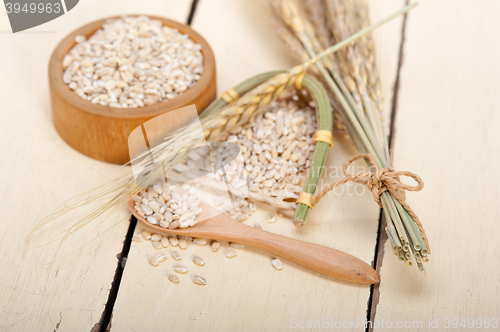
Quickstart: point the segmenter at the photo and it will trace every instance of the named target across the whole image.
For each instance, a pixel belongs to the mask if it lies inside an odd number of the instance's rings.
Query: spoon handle
[[[238,235],[233,241],[261,249],[291,261],[320,273],[339,279],[360,284],[374,284],[379,282],[379,277],[376,271],[369,265],[363,261],[351,255],[335,249],[299,240],[279,235],[261,230],[239,223],[232,222],[231,226]]]

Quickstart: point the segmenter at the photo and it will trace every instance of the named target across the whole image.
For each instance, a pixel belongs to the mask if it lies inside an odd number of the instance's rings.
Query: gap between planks
[[[99,322],[92,328],[91,332],[107,332],[111,330],[111,326],[110,324],[121,281],[129,252],[137,223],[137,219],[133,216],[131,216],[129,227],[123,243],[122,251],[117,254],[117,265],[108,298]],[[192,0],[189,14],[186,20],[186,25],[191,25],[198,4],[198,0]]]
[[[398,58],[398,64],[393,88],[393,92],[390,116],[389,145],[391,151],[392,148],[395,129],[395,120],[397,113],[397,107],[400,79],[400,74],[403,63],[406,27],[408,14],[405,14],[403,18],[401,32],[401,40]],[[385,229],[386,223],[385,216],[381,208],[380,210],[378,230],[372,266],[380,276],[382,261],[385,255],[384,247],[388,238]],[[372,322],[375,320],[377,306],[380,298],[380,282],[379,284],[370,285],[370,295],[368,301],[366,320]],[[374,327],[368,324],[365,329],[365,332],[372,332]],[[406,0],[406,6],[411,2]]]

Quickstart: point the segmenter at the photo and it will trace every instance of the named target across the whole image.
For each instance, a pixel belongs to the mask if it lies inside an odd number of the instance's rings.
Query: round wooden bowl
[[[116,164],[124,164],[130,160],[128,146],[128,136],[134,129],[150,119],[162,114],[185,106],[195,104],[199,113],[216,98],[216,71],[214,55],[208,43],[196,32],[188,26],[165,18],[148,16],[153,19],[160,20],[163,25],[178,29],[181,33],[188,34],[191,39],[202,46],[203,62],[204,68],[200,78],[194,85],[175,98],[149,106],[134,108],[115,108],[92,103],[80,97],[63,82],[63,58],[75,44],[75,36],[82,35],[89,37],[103,25],[108,18],[90,23],[72,32],[61,41],[55,49],[50,59],[48,71],[53,120],[57,131],[60,135],[71,147],[84,154],[95,159]]]

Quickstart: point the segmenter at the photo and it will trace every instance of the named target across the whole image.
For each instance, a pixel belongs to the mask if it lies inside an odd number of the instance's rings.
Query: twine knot
[[[408,213],[415,223],[426,245],[430,250],[425,232],[423,226],[418,217],[406,202],[406,191],[419,191],[423,189],[424,185],[423,181],[417,174],[407,171],[396,171],[391,168],[387,168],[379,169],[372,155],[370,154],[361,154],[348,159],[343,165],[343,171],[345,178],[332,184],[323,190],[315,197],[313,206],[317,204],[321,198],[325,196],[328,192],[339,186],[349,182],[356,182],[367,186],[372,193],[374,199],[380,207],[383,207],[381,200],[381,196],[385,191],[389,191],[398,201]],[[349,173],[347,169],[352,163],[359,159],[366,159],[369,163],[373,171],[369,172],[361,172],[354,174]],[[401,182],[401,176],[411,177],[416,183],[416,185],[408,185]]]
[[[345,176],[342,180],[335,182],[316,196],[315,204],[327,193],[336,187],[349,182],[354,182],[366,185],[371,192],[375,200],[381,208],[382,204],[380,198],[383,192],[388,191],[392,193],[397,200],[401,202],[406,200],[406,191],[419,191],[423,189],[424,184],[422,180],[417,174],[407,171],[396,171],[391,168],[387,168],[379,169],[374,159],[371,154],[361,154],[348,159],[343,165],[343,172]],[[369,172],[361,172],[354,174],[349,173],[347,169],[352,163],[359,159],[367,159],[373,171]],[[402,176],[411,177],[417,184],[412,186],[402,183],[400,177]]]

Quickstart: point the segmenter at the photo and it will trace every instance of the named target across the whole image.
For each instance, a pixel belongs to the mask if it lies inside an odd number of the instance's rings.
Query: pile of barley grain
[[[152,189],[146,189],[131,197],[135,204],[135,208],[138,214],[143,217],[150,223],[165,228],[173,229],[178,228],[186,228],[198,224],[196,218],[202,211],[200,198],[194,195],[195,189],[188,184],[183,184],[180,191],[174,186],[155,184]],[[238,221],[243,221],[250,217],[256,209],[256,204],[245,199],[241,200],[234,200],[234,204],[227,202],[223,196],[216,196],[214,205],[218,207],[222,207],[224,212],[233,217]]]
[[[224,170],[219,167],[216,172],[208,174],[206,178],[193,179],[198,184],[227,191],[226,180],[229,185],[233,196],[246,197],[266,201],[265,197],[271,197],[284,201],[290,201],[296,199],[301,191],[307,177],[308,169],[312,162],[315,148],[315,141],[313,137],[317,127],[315,111],[309,106],[300,101],[296,94],[271,103],[265,107],[263,112],[253,116],[237,135],[227,135],[221,140],[238,144],[242,153],[232,161],[229,159],[234,158],[234,152],[229,149],[222,144],[211,150],[211,157],[207,156],[207,149],[192,149],[184,162],[176,165],[173,170],[186,174],[197,167],[201,169],[214,169],[211,160],[217,160],[225,165]],[[234,217],[238,219],[245,217]]]
[[[196,218],[202,211],[200,206],[201,202],[200,198],[188,192],[181,192],[174,186],[169,186],[165,184],[161,185],[158,184],[153,186],[153,189],[147,189],[143,190],[137,195],[131,196],[135,203],[135,208],[138,214],[144,218],[153,225],[158,225],[164,228],[168,228],[172,229],[179,228],[186,228],[197,224]],[[190,190],[189,185],[183,185],[183,190]]]
[[[259,195],[266,195],[283,199],[296,198],[301,191],[306,179],[308,169],[312,161],[315,148],[315,141],[313,137],[317,127],[315,113],[311,107],[307,106],[299,108],[295,100],[286,99],[273,102],[267,106],[265,112],[251,118],[238,135],[232,135],[227,138],[228,142],[236,143],[240,146],[242,155],[225,168],[226,176],[232,187],[237,189],[247,184],[250,191],[250,197],[259,199]],[[218,180],[223,180],[223,174],[221,168],[214,174],[208,176]]]
[[[125,17],[106,21],[103,27],[86,40],[84,36],[75,37],[77,43],[64,58],[63,63],[64,72],[63,81],[81,97],[94,103],[118,108],[141,107],[154,104],[175,98],[198,81],[203,70],[203,58],[200,45],[191,40],[188,35],[180,33],[177,29],[164,26],[157,20],[152,20],[145,16]]]

